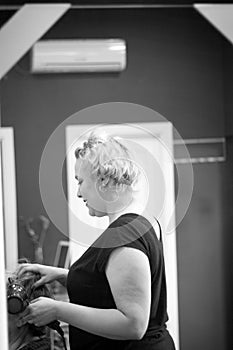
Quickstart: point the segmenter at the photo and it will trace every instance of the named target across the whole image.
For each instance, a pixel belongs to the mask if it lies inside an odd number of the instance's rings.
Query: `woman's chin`
[[[100,217],[106,216],[106,213],[102,212],[92,208],[93,207],[88,206],[89,211],[89,215],[91,216]]]
[[[91,216],[96,216],[95,213],[94,209],[93,209],[90,207],[88,207],[90,217]]]

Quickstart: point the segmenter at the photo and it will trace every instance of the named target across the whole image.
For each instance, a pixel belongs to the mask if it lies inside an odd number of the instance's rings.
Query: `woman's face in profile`
[[[75,177],[78,182],[78,190],[77,194],[78,198],[82,198],[89,211],[89,215],[93,216],[102,217],[107,215],[106,208],[106,199],[107,193],[100,192],[97,178],[93,173],[92,175],[91,167],[90,163],[86,160],[81,159],[77,159],[75,165]]]

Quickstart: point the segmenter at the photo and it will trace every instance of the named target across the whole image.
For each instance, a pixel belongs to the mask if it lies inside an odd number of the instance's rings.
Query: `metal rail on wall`
[[[178,140],[174,139],[173,143],[174,145],[174,155],[176,164],[199,163],[211,163],[222,162],[226,161],[226,141],[224,137],[222,138],[206,138]],[[183,151],[185,146],[189,153],[190,157],[187,157],[187,153]]]

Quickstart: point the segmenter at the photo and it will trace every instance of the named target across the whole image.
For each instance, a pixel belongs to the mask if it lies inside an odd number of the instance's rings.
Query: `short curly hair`
[[[127,186],[132,186],[137,182],[139,174],[139,170],[128,148],[124,145],[119,137],[108,135],[105,131],[94,130],[89,136],[87,140],[83,143],[82,147],[78,147],[75,151],[75,155],[76,159],[83,159],[88,160],[92,168],[92,174],[96,175],[102,189],[111,188],[121,189]]]

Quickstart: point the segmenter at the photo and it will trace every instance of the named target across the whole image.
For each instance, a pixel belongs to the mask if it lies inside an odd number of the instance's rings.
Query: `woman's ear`
[[[106,192],[107,188],[106,183],[107,185],[107,182],[105,178],[98,178],[96,183],[98,191],[101,193],[102,193]]]

